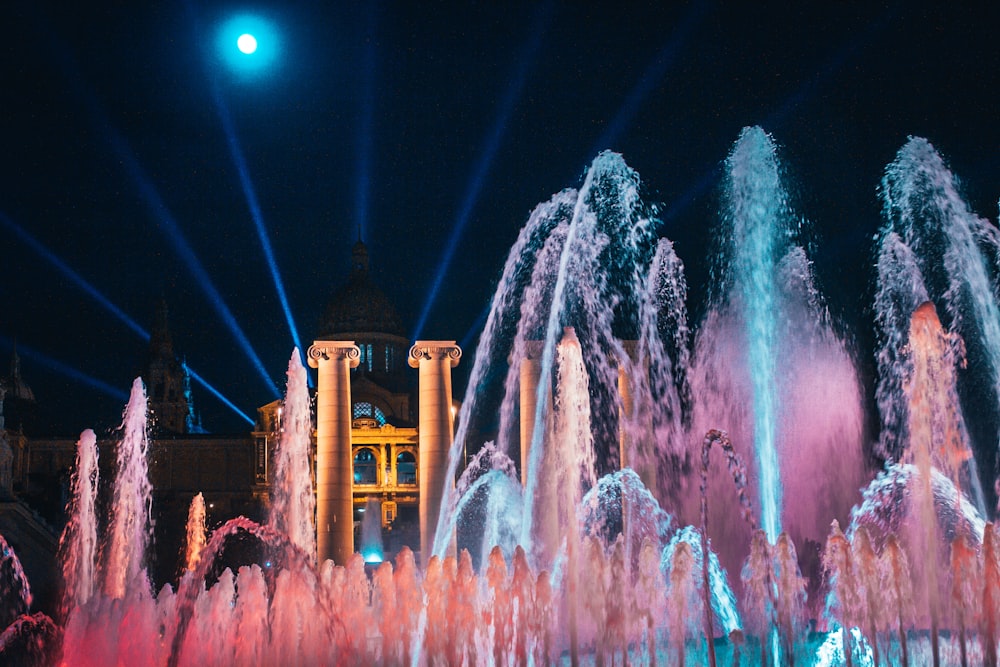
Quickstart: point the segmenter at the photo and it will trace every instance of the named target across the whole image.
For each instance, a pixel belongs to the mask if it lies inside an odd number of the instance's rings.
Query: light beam
[[[102,293],[4,213],[0,212],[0,223],[49,263],[79,288],[146,342],[150,340],[150,333],[112,302]],[[109,389],[113,392],[117,390],[98,380],[89,377],[55,360],[36,352],[31,352],[42,365],[85,383],[117,399],[127,400],[128,394],[122,391],[120,396],[116,393],[109,393]],[[208,391],[252,426],[254,421],[193,370],[189,367],[192,377]]]
[[[230,329],[240,346],[261,375],[273,397],[279,397],[280,393],[232,315],[184,238],[158,193],[149,180],[122,136],[110,123],[92,92],[84,86],[82,77],[75,66],[75,62],[63,44],[50,35],[50,43],[70,84],[84,104],[95,127],[102,132],[113,147],[151,210],[169,232],[167,236],[206,292],[210,302]]]
[[[302,363],[306,367],[305,349],[302,345],[278,265],[273,250],[261,208],[250,176],[249,169],[240,144],[228,109],[215,81],[211,79],[210,86],[215,106],[223,128],[231,158],[238,172],[241,185],[267,265],[293,341],[294,347],[299,350]],[[309,387],[313,386],[313,379],[309,375]]]
[[[528,40],[517,62],[517,66],[479,159],[462,202],[439,265],[438,270],[411,339],[417,340],[423,337],[423,330],[451,263],[462,235],[479,197],[513,110],[520,97],[527,79],[529,68],[534,62],[554,10],[554,3],[548,2],[536,12]]]
[[[687,39],[708,13],[711,4],[702,0],[692,7],[654,59],[647,67],[643,75],[627,96],[624,103],[595,144],[590,155],[596,155],[605,149],[612,149],[618,138],[631,122],[655,86],[665,75],[670,66],[675,62],[680,51]]]
[[[120,309],[99,291],[25,230],[5,214],[0,211],[0,223],[17,237],[22,242],[55,267],[57,271],[77,286],[128,327],[132,331],[148,341],[149,335],[139,324]]]
[[[128,393],[108,383],[90,376],[63,362],[39,352],[19,341],[17,345],[18,353],[25,358],[42,366],[91,388],[122,403],[126,403],[129,397]],[[13,348],[13,341],[6,336],[0,335],[0,340],[6,348]]]
[[[374,35],[376,25],[378,2],[369,2],[366,18],[367,22],[363,63],[364,77],[362,93],[360,97],[357,166],[356,172],[357,176],[355,201],[355,219],[361,241],[367,237],[367,233],[370,201],[373,143],[373,123],[375,100],[376,59]]]
[[[194,277],[218,315],[223,321],[257,371],[274,398],[280,397],[280,392],[213,282],[184,236],[178,224],[122,136],[113,129],[109,128],[112,143],[127,172],[140,192],[149,212],[160,224],[168,240],[188,270]]]

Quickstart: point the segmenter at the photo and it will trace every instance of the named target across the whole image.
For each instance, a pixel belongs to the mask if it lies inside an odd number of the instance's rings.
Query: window
[[[393,346],[388,343],[385,347],[385,373],[391,373],[393,369]]]
[[[368,372],[372,372],[373,360],[373,345],[371,344],[359,343],[358,346],[360,354],[359,364],[359,368],[366,368]]]
[[[369,418],[376,420],[379,426],[385,425],[386,419],[382,410],[368,402],[357,402],[353,404],[352,419]]]
[[[376,454],[371,449],[365,448],[358,451],[354,457],[354,483],[360,485],[373,485],[378,483],[378,464]]]
[[[417,483],[416,476],[416,460],[414,454],[409,451],[403,451],[397,455],[396,463],[397,469],[397,483],[401,485],[414,485]]]

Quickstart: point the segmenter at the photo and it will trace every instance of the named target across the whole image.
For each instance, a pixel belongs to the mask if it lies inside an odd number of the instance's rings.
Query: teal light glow
[[[269,20],[259,15],[241,14],[232,17],[222,23],[218,30],[215,45],[220,59],[235,73],[242,76],[252,76],[266,72],[276,64],[281,54],[281,42],[279,32]]]

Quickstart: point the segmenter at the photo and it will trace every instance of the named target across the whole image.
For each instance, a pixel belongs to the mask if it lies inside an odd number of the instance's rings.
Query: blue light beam
[[[146,342],[150,341],[151,335],[132,318],[114,304],[103,294],[56,255],[47,249],[36,239],[6,215],[0,212],[0,222],[24,243],[52,265],[84,292]],[[36,352],[32,352],[41,364],[79,380],[118,399],[117,393],[108,393],[108,389],[115,391],[111,386],[79,373],[54,360]],[[189,372],[198,383],[249,424],[254,425],[254,421],[214,387],[188,366]],[[128,395],[122,392],[126,400]]]
[[[368,4],[363,66],[364,77],[362,92],[360,97],[357,166],[357,177],[355,197],[355,219],[361,241],[367,237],[368,221],[370,205],[371,181],[374,131],[373,124],[375,101],[375,84],[377,73],[374,33],[376,28],[378,3],[374,0]]]
[[[258,198],[250,176],[249,169],[236,134],[235,128],[224,100],[214,80],[211,80],[210,86],[218,115],[222,124],[231,158],[236,168],[252,220],[270,273],[295,347],[299,350],[302,364],[306,367],[305,350],[301,341],[276,259],[273,250]],[[310,376],[309,384],[311,388],[313,382]]]
[[[160,224],[167,239],[188,270],[195,278],[218,315],[223,321],[260,375],[272,396],[276,398],[280,397],[280,392],[219,292],[184,236],[178,224],[122,136],[109,125],[108,130],[113,147],[126,168],[127,172],[140,192],[149,211]]]
[[[159,194],[150,181],[122,135],[113,127],[92,92],[83,83],[83,79],[75,65],[75,61],[62,43],[49,33],[51,46],[56,55],[69,83],[83,102],[95,127],[102,132],[126,167],[126,171],[136,185],[150,210],[167,232],[167,237],[206,293],[211,304],[226,324],[249,359],[260,374],[273,398],[279,397],[280,393],[230,311],[187,242]]]
[[[703,1],[695,4],[686,15],[654,59],[647,67],[643,75],[627,96],[622,106],[596,142],[589,155],[594,156],[606,149],[612,149],[619,136],[631,123],[646,99],[677,59],[679,52],[693,31],[698,27],[709,11],[711,3]]]
[[[131,330],[145,339],[149,340],[149,334],[134,320],[115,305],[106,297],[64,262],[5,214],[0,211],[0,223],[11,232],[20,240],[53,266],[62,274],[122,322]]]
[[[128,393],[108,383],[90,376],[67,364],[37,351],[19,341],[17,347],[18,353],[27,359],[59,374],[76,381],[118,401],[123,403],[127,402],[129,397]],[[13,348],[13,341],[6,336],[0,335],[0,341],[5,347]]]
[[[276,259],[271,245],[267,228],[246,160],[231,115],[219,88],[217,77],[206,67],[205,72],[216,111],[223,129],[231,159],[236,169],[252,220],[288,326],[294,347],[300,350],[301,363],[306,366],[305,354]],[[266,48],[275,48],[278,42],[277,33],[264,18],[242,15],[229,19],[217,33],[217,46],[223,54],[231,54],[234,36],[239,50],[243,55],[268,58]],[[201,25],[193,5],[189,0],[186,4],[189,17],[198,42],[201,43]],[[313,379],[309,376],[309,386],[313,387]],[[262,41],[271,47],[261,47]]]
[[[482,190],[510,118],[527,80],[529,68],[534,62],[553,13],[554,3],[548,2],[537,11],[528,40],[517,62],[517,66],[479,160],[476,165],[466,193],[463,199],[432,286],[411,340],[420,339],[430,313],[450,266],[462,235]]]
[[[254,425],[254,420],[241,410],[231,401],[210,384],[192,368],[188,366],[188,371],[192,378],[219,400],[222,403],[249,424]]]

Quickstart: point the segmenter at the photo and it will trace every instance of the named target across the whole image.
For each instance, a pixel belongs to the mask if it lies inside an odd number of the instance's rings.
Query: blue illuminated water
[[[731,298],[737,300],[735,307],[741,311],[746,335],[748,373],[752,383],[753,437],[758,466],[760,494],[760,520],[769,540],[773,543],[781,530],[782,491],[781,468],[776,441],[781,414],[776,389],[779,305],[776,285],[778,261],[787,243],[790,219],[785,192],[780,181],[774,144],[761,128],[744,129],[727,161],[728,175],[724,218],[730,229]]]

